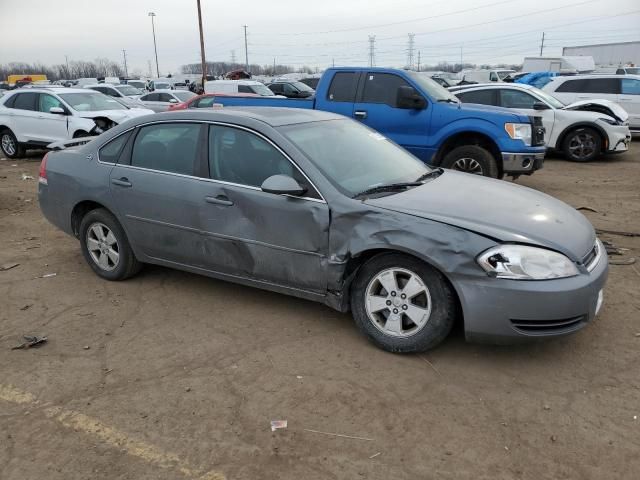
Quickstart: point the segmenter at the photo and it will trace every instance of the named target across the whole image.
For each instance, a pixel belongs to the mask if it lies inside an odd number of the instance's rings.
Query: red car
[[[211,108],[214,106],[216,97],[258,97],[258,94],[248,93],[237,93],[232,95],[218,94],[205,94],[193,97],[185,102],[170,105],[168,109],[170,111],[180,110],[192,108]]]

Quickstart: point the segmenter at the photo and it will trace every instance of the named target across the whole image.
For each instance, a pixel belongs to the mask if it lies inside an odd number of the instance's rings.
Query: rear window
[[[354,72],[339,72],[334,75],[327,96],[328,100],[336,102],[355,102],[355,99],[359,74]]]

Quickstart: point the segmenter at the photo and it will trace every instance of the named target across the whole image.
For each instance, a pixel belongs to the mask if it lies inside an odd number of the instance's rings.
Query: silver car
[[[155,112],[161,112],[169,110],[171,106],[178,105],[196,96],[194,92],[179,90],[157,90],[146,94],[139,98],[140,102],[144,105],[145,108],[149,108]]]
[[[350,310],[358,327],[377,345],[392,352],[422,351],[435,347],[447,337],[456,319],[462,320],[468,340],[507,342],[562,335],[579,330],[595,318],[601,306],[608,269],[607,256],[590,223],[581,213],[552,197],[524,187],[459,172],[430,168],[382,135],[348,118],[320,111],[261,107],[252,109],[186,110],[134,119],[107,132],[83,146],[48,153],[42,161],[39,185],[40,210],[51,223],[79,239],[83,256],[96,274],[108,280],[124,280],[134,275],[146,263],[162,265],[325,303],[341,312]]]

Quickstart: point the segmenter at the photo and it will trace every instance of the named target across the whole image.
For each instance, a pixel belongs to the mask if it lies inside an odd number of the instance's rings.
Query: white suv
[[[134,117],[155,113],[150,110],[142,108],[129,108],[116,100],[101,93],[86,89],[58,88],[31,88],[14,90],[0,98],[0,146],[5,156],[15,158],[23,156],[28,148],[42,148],[54,143],[87,136],[97,135],[124,121]]]
[[[564,103],[571,103],[579,100],[606,99],[620,104],[629,113],[629,125],[632,132],[640,134],[640,75],[596,75],[562,76],[554,77],[543,89]]]

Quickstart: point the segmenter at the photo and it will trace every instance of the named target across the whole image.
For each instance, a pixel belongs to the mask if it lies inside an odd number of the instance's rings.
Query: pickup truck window
[[[362,101],[364,103],[372,103],[385,104],[395,108],[398,105],[396,100],[398,88],[402,86],[409,86],[405,80],[394,74],[368,72],[366,76]]]
[[[354,72],[337,72],[334,76],[328,91],[327,99],[336,102],[349,102],[353,103],[355,99],[359,74]]]

